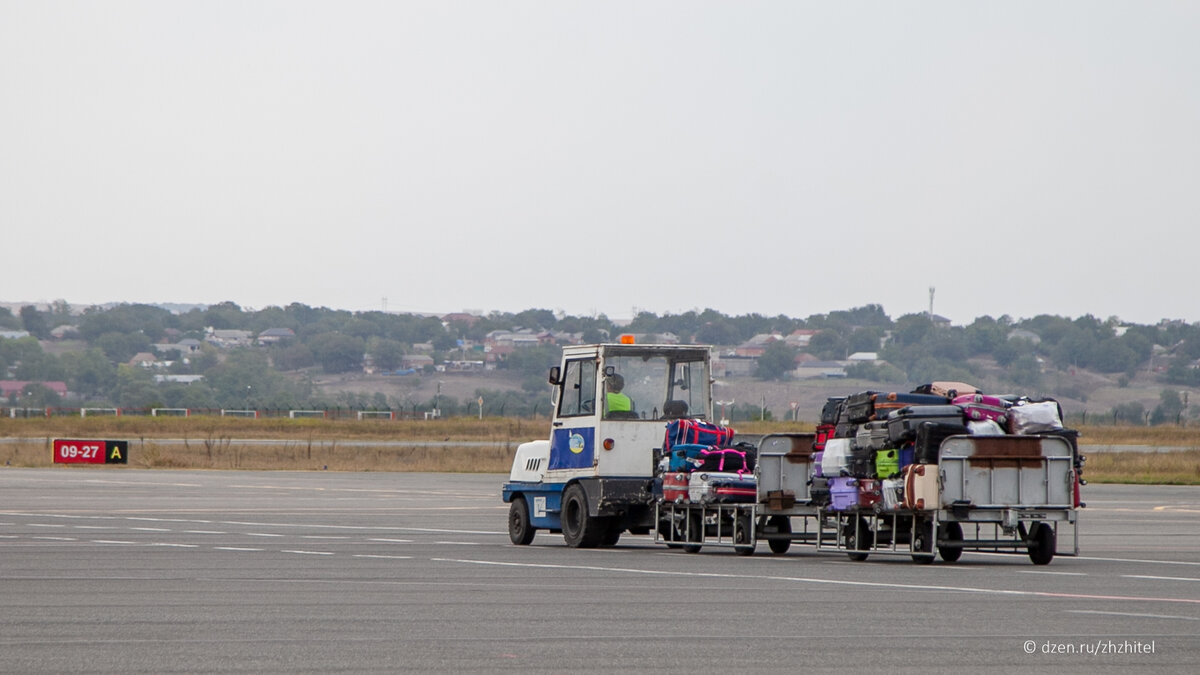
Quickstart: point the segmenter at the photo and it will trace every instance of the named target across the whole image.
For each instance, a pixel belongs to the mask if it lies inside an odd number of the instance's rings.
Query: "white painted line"
[[[1188,578],[1174,577],[1160,576],[1138,575],[1120,575],[1124,578],[1158,580],[1189,581],[1196,582],[1200,582],[1200,578]]]
[[[992,588],[875,582],[816,578],[724,573],[711,573],[574,565],[522,563],[500,561],[432,558],[432,561],[475,565],[592,571],[675,577],[715,579],[748,579],[876,588],[891,590],[910,590],[953,593],[972,593],[984,595],[996,595],[1088,599],[1179,603],[1200,605],[1200,598],[1126,596],[1013,590]]]
[[[69,537],[42,536],[33,536],[32,539],[38,540],[61,541],[78,541],[78,539]]]
[[[138,542],[119,540],[91,540],[91,543],[106,544],[110,544],[133,545]]]
[[[1055,575],[1064,576],[1088,576],[1088,573],[1076,572],[1057,572],[1051,571],[1029,570],[1019,570],[1018,573],[1027,574]]]
[[[414,558],[411,556],[399,556],[383,555],[361,554],[356,554],[351,557],[362,558],[384,559],[407,560]]]
[[[245,536],[262,537],[281,537],[285,535],[273,533],[245,533]]]
[[[257,552],[262,551],[265,549],[257,548],[229,547],[218,546],[213,548],[216,550],[235,551],[244,552]]]
[[[194,534],[201,534],[222,535],[227,533],[223,531],[199,530],[187,530],[183,533]]]
[[[172,530],[165,528],[139,527],[133,527],[129,530],[135,531],[158,532],[169,532]]]
[[[32,527],[55,528],[64,528],[67,526],[63,524],[51,524],[35,523],[31,523],[27,526]]]
[[[17,539],[20,537],[17,535],[0,535],[0,539]]]
[[[155,546],[169,547],[188,548],[198,548],[198,545],[191,544],[171,543],[167,543],[157,542],[150,545]]]
[[[477,542],[468,542],[446,541],[436,541],[433,543],[443,545],[459,545],[470,546],[481,545]]]
[[[281,550],[282,553],[300,554],[307,555],[321,555],[328,556],[335,555],[335,552],[317,551],[295,550]]]
[[[113,526],[100,526],[78,525],[73,525],[72,528],[76,529],[99,530],[112,530],[117,528]]]
[[[1195,617],[1171,615],[1146,614],[1142,613],[1127,613],[1092,610],[1064,610],[1068,613],[1081,614],[1112,615],[1117,616],[1145,618],[1156,618],[1185,620],[1200,621],[1200,617]]]
[[[344,540],[350,537],[344,536],[339,536],[331,535],[327,536],[317,535],[305,535],[300,537],[303,539],[332,540]]]
[[[379,538],[371,538],[367,541],[379,542],[394,543],[412,543],[413,540],[407,539],[401,539]]]

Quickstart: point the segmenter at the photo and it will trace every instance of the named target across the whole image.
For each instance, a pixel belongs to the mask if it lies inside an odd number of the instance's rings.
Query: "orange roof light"
[[[619,338],[620,344],[634,344],[635,340],[634,335],[630,334],[622,334]]]

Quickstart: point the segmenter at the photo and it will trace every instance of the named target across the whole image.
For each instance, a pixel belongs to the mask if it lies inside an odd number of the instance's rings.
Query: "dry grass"
[[[483,419],[460,418],[428,421],[194,418],[65,418],[0,420],[0,438],[12,439],[0,444],[0,466],[52,467],[51,438],[125,439],[130,442],[130,467],[153,468],[445,472],[508,472],[518,443],[547,436],[547,420]],[[1088,445],[1140,445],[1194,448],[1175,452],[1093,452],[1088,458],[1084,477],[1095,483],[1200,484],[1200,428],[1162,427],[1100,427],[1081,427],[1082,441]],[[744,422],[734,425],[739,433],[758,434],[785,431],[812,431],[813,424],[780,422]],[[406,447],[365,447],[349,444],[353,441],[406,441]],[[276,439],[284,442],[270,445],[241,444],[232,439]],[[453,446],[453,442],[493,442],[486,446]],[[184,439],[184,443],[155,442],[160,439]],[[448,445],[423,445],[421,441],[440,442]]]

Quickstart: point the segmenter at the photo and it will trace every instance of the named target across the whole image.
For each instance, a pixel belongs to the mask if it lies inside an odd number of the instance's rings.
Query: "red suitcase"
[[[688,490],[690,477],[688,473],[680,472],[671,472],[663,475],[663,498],[665,502],[684,503],[688,501]]]

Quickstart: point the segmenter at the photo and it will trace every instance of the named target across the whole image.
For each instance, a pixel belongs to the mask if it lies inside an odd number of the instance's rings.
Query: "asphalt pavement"
[[[0,673],[402,672],[778,672],[784,670],[866,672],[1197,672],[1200,667],[1200,487],[1089,485],[1080,517],[1080,554],[1035,567],[1025,555],[966,552],[956,564],[915,565],[907,556],[874,554],[864,563],[798,546],[782,556],[771,555],[763,543],[752,558],[709,546],[696,555],[667,549],[646,536],[625,536],[613,549],[569,550],[558,535],[539,532],[530,547],[509,544],[500,475],[450,474],[150,471],[118,467],[0,469]]]

